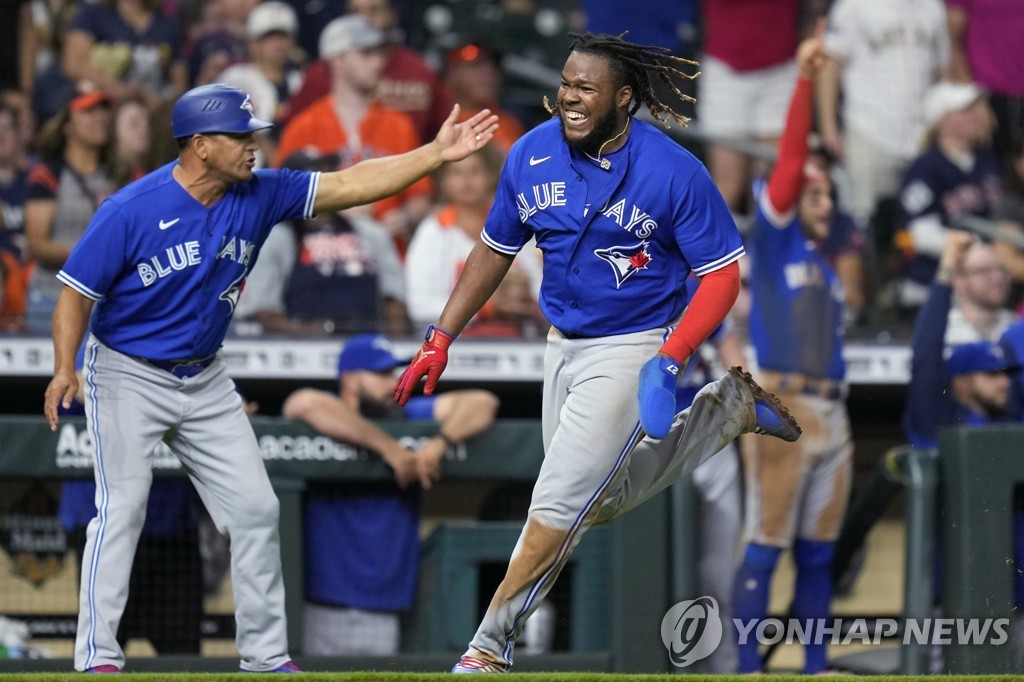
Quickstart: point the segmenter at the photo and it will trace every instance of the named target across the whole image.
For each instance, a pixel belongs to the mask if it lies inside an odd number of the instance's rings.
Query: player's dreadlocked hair
[[[627,42],[624,38],[628,32],[615,36],[607,34],[577,33],[568,34],[574,41],[571,51],[595,54],[608,58],[612,66],[614,76],[621,84],[632,86],[634,98],[629,114],[635,114],[642,104],[646,105],[653,117],[667,127],[670,125],[669,117],[685,127],[690,119],[674,110],[658,98],[654,90],[651,75],[653,71],[681,101],[692,103],[696,101],[693,97],[683,93],[676,84],[677,79],[694,80],[700,73],[689,74],[679,69],[681,65],[698,66],[697,62],[672,55],[669,49],[658,46],[644,46]],[[553,115],[555,110],[544,97],[544,107]]]

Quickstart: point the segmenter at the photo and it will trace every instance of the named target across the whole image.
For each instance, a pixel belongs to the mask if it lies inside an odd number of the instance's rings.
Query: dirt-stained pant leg
[[[661,441],[641,438],[636,394],[640,367],[663,343],[664,329],[600,339],[568,340],[555,333],[549,336],[546,358],[543,425],[546,454],[535,486],[527,522],[512,555],[505,578],[497,590],[467,653],[506,666],[512,665],[514,644],[526,620],[549,591],[587,527],[621,514],[670,484],[684,469],[691,470],[741,432],[754,425],[749,390],[733,378],[717,382],[698,395],[693,408],[678,417],[669,436]]]
[[[831,542],[837,539],[850,494],[853,443],[846,407],[842,400],[829,400],[803,394],[776,392],[804,430],[799,441],[791,443],[771,438],[758,438],[755,447],[744,449],[744,472],[746,483],[746,505],[745,540],[759,544],[788,548],[796,537],[810,540]]]

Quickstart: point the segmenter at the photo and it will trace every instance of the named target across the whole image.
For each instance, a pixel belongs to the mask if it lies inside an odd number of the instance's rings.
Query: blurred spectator
[[[30,333],[49,335],[54,307],[62,286],[56,276],[74,246],[83,234],[99,204],[118,188],[114,176],[114,159],[111,118],[111,100],[100,90],[78,95],[41,128],[38,145],[41,161],[31,169],[25,211],[25,226],[29,255],[37,263],[28,284],[26,317],[27,329]]]
[[[215,78],[232,64],[243,62],[248,58],[249,40],[246,29],[247,18],[261,0],[211,0],[199,3],[197,21],[190,29],[183,51],[186,60],[189,85],[193,87],[214,82]]]
[[[782,551],[791,547],[796,568],[793,614],[808,632],[803,672],[813,674],[825,670],[827,637],[822,641],[818,630],[829,616],[832,593],[831,568],[835,543],[848,500],[852,470],[853,441],[845,401],[847,391],[842,350],[843,289],[837,275],[821,253],[821,244],[828,236],[834,213],[830,179],[823,169],[808,161],[807,139],[813,119],[813,80],[826,60],[820,30],[816,36],[801,43],[797,56],[799,73],[779,147],[779,159],[761,196],[752,233],[748,236],[753,302],[749,325],[758,365],[757,382],[780,398],[805,431],[795,444],[767,438],[743,449],[746,485],[746,548],[736,576],[733,609],[734,618],[750,623],[766,618],[771,579]],[[739,644],[739,673],[759,672],[763,666],[756,639],[752,637]]]
[[[11,252],[7,250],[0,250],[0,332],[6,333],[13,332],[20,332],[24,330],[25,290],[25,269],[18,258]]]
[[[116,100],[132,97],[141,97],[149,111],[154,131],[154,157],[160,164],[177,158],[177,151],[170,133],[170,112],[174,101],[188,86],[187,69],[182,56],[182,35],[176,19],[162,13],[158,8],[159,0],[104,0],[94,3],[82,3],[66,34],[62,57],[64,72],[73,82],[89,81],[107,92]]]
[[[945,341],[947,345],[958,345],[985,340],[996,342],[1017,316],[1007,307],[1010,291],[1010,275],[992,246],[978,240],[959,255],[948,280],[955,295],[947,324]]]
[[[904,171],[917,152],[924,132],[924,119],[921,105],[927,88],[938,79],[949,60],[949,46],[944,7],[941,0],[839,0],[830,9],[825,40],[829,59],[821,75],[817,93],[821,130],[828,149],[843,161],[850,176],[850,200],[848,204],[861,229],[866,226],[880,199],[897,195]],[[842,85],[842,128],[839,117],[840,81]]]
[[[338,359],[339,389],[337,394],[306,388],[290,394],[283,406],[283,417],[304,421],[323,436],[375,452],[393,470],[394,483],[360,484],[357,490],[340,490],[337,483],[311,486],[306,499],[305,522],[306,608],[303,651],[308,655],[393,655],[399,650],[399,613],[410,608],[414,602],[419,561],[420,487],[428,489],[441,478],[442,461],[446,452],[492,426],[499,406],[497,396],[482,390],[456,390],[428,397],[415,397],[402,409],[392,401],[396,370],[407,362],[396,358],[389,340],[379,335],[358,335],[347,340]],[[437,435],[421,441],[414,453],[367,419],[387,416],[438,423]]]
[[[782,130],[787,106],[796,74],[793,58],[798,43],[801,17],[801,0],[702,0],[704,39],[697,112],[700,130],[710,137],[707,165],[714,181],[734,214],[744,213],[749,184],[751,159],[743,152],[729,145],[730,141],[749,143],[755,141],[774,144]]]
[[[22,3],[19,18],[18,36],[19,54],[19,88],[26,94],[32,93],[38,75],[55,67],[59,69],[61,65],[61,47],[63,40],[63,34],[77,10],[80,0],[29,0]]]
[[[407,296],[409,311],[415,326],[425,326],[439,317],[461,273],[467,258],[478,241],[497,186],[503,156],[494,146],[490,145],[460,162],[448,164],[439,171],[439,186],[444,205],[418,227],[409,248],[406,264]],[[542,274],[540,251],[527,247],[518,254],[503,282],[466,329],[463,335],[538,335],[543,319],[537,302]]]
[[[20,134],[20,120],[22,112],[0,101],[0,250],[14,254],[19,261],[26,265],[28,261],[24,222],[24,205],[27,197],[28,185],[28,169],[25,149]]]
[[[1024,238],[1024,136],[1012,144],[1007,159],[1005,178],[1003,186],[1004,192],[994,211],[993,219],[997,221],[999,229],[1011,237]],[[996,241],[994,245],[1002,261],[1009,269],[1015,285],[1019,288],[1024,287],[1024,250],[1003,241]]]
[[[242,322],[258,322],[264,331],[310,336],[386,330],[390,335],[402,335],[408,332],[403,272],[395,247],[387,232],[370,218],[357,212],[344,212],[339,214],[322,214],[311,220],[278,224],[271,232],[249,276],[235,312],[235,319]],[[312,157],[301,152],[291,156],[284,166],[301,170],[331,170],[337,167],[337,156]]]
[[[222,72],[215,80],[238,88],[250,95],[255,116],[267,121],[277,121],[288,99],[297,91],[302,81],[302,72],[292,58],[295,47],[295,35],[298,29],[298,21],[294,11],[290,6],[278,0],[267,0],[255,7],[248,17],[246,28],[249,39],[249,61],[232,65]],[[269,135],[260,135],[261,153],[257,159],[258,166],[262,167],[275,156],[277,139],[280,133],[279,128],[274,128]]]
[[[187,77],[184,63],[181,59],[182,36],[176,21],[159,11],[157,0],[106,0],[102,2],[82,4],[68,28],[63,51],[64,72],[74,81],[88,80],[117,99],[141,95],[151,113],[156,113],[169,102],[173,102],[187,87]]]
[[[480,42],[467,42],[450,50],[445,54],[443,75],[445,84],[453,102],[460,105],[459,121],[464,121],[483,109],[488,108],[499,117],[499,127],[493,141],[505,155],[512,144],[525,132],[521,123],[515,116],[501,108],[502,77],[497,56],[488,46]]]
[[[976,83],[986,90],[997,121],[994,142],[996,152],[1004,162],[1014,141],[1024,138],[1024,52],[1018,47],[1024,31],[1024,10],[1018,0],[946,0],[952,54],[950,78],[959,82]]]
[[[30,98],[30,105],[36,121],[46,121],[56,115],[62,105],[75,91],[75,83],[63,70],[63,49],[68,29],[80,6],[82,0],[34,0],[24,8],[19,29],[21,79],[29,79],[23,90]]]
[[[421,143],[408,115],[387,108],[374,99],[385,63],[385,36],[360,15],[346,15],[333,21],[325,27],[320,41],[321,55],[327,62],[331,73],[331,91],[289,122],[282,132],[275,165],[280,166],[288,156],[306,147],[312,147],[324,154],[338,154],[341,168],[346,168],[362,160],[410,151]],[[426,177],[396,195],[380,201],[372,206],[372,215],[387,228],[402,252],[415,227],[427,214],[431,206],[431,182]]]
[[[20,91],[12,89],[0,90],[0,105],[12,108],[18,112],[18,134],[20,146],[25,160],[29,160],[35,144],[35,136],[36,120],[34,115],[30,98]]]
[[[402,44],[403,36],[398,24],[398,16],[390,0],[346,0],[347,12],[360,14],[378,31],[383,34],[385,62],[383,73],[374,93],[377,99],[387,108],[405,113],[411,118],[420,140],[429,140],[433,138],[450,112],[451,104],[441,85],[437,75],[417,52]],[[285,117],[286,121],[304,111],[327,93],[331,86],[331,77],[321,40],[317,59],[307,68],[302,88],[290,101]]]
[[[696,53],[699,41],[699,0],[675,0],[671,2],[643,2],[629,4],[629,12],[623,12],[623,0],[583,0],[582,4],[586,17],[586,30],[592,33],[604,33],[616,35],[628,30],[627,39],[637,44],[662,46],[670,50],[673,55],[692,60],[698,58]],[[653,78],[651,84],[662,101],[670,99],[668,88],[659,78]],[[680,79],[680,90],[690,97],[696,96],[696,83],[692,80]]]
[[[115,179],[118,185],[123,185],[140,178],[154,168],[150,160],[152,138],[149,117],[143,101],[139,98],[128,98],[118,103],[113,113],[113,127],[114,145],[117,171]]]
[[[987,217],[999,200],[1001,193],[998,163],[991,149],[992,117],[981,90],[973,84],[941,82],[929,88],[924,101],[925,122],[928,132],[927,149],[911,163],[903,180],[900,195],[902,218],[901,234],[897,235],[898,243],[908,258],[897,286],[898,304],[905,309],[915,309],[922,304],[935,273],[948,231],[961,216],[971,215]]]
[[[632,42],[644,45],[656,45],[670,49],[673,53],[685,55],[697,40],[698,0],[680,0],[664,3],[634,3],[624,13],[621,0],[583,0],[582,4],[586,17],[588,32],[616,35],[628,30],[628,39]]]

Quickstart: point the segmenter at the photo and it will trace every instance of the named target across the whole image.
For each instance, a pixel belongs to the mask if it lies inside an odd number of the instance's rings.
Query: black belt
[[[591,335],[564,332],[558,329],[560,335],[564,338],[568,340],[578,340],[598,338],[597,336]]]
[[[178,378],[186,378],[198,375],[211,365],[216,358],[216,353],[206,357],[197,359],[163,360],[156,360],[145,358],[140,356],[128,355],[132,358],[160,369],[168,372]]]

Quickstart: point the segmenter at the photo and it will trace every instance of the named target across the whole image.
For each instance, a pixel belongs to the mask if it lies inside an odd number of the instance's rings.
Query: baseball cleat
[[[751,392],[755,410],[755,425],[752,431],[757,434],[777,437],[785,441],[792,442],[796,441],[803,431],[787,409],[775,395],[766,391],[755,382],[749,373],[738,367],[733,367],[728,372],[745,384]]]
[[[456,674],[500,673],[506,672],[504,669],[492,663],[481,660],[467,655],[462,657],[458,663],[451,669],[451,673]]]
[[[240,670],[244,673],[299,673],[303,672],[293,661],[287,661],[287,662],[271,670],[263,671]]]
[[[111,664],[102,665],[91,667],[85,670],[86,673],[111,674],[112,673],[122,673],[118,666]]]

